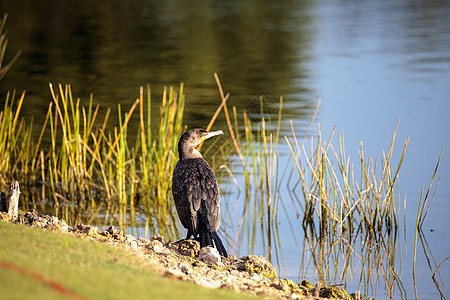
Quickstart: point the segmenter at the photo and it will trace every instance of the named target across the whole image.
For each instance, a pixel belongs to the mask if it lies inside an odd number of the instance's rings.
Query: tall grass
[[[277,217],[279,202],[279,154],[277,150],[281,125],[283,97],[280,98],[277,116],[265,115],[263,101],[260,97],[260,116],[256,122],[252,122],[246,111],[242,111],[242,119],[234,106],[230,116],[226,102],[229,96],[224,94],[218,75],[214,74],[218,86],[226,121],[237,158],[233,169],[236,174],[243,177],[244,183],[242,187],[245,192],[245,198],[234,237],[232,248],[236,247],[237,243],[242,244],[244,233],[246,233],[250,251],[254,251],[256,241],[259,237],[262,242],[264,251],[272,262],[272,250],[276,251],[275,255],[278,261],[280,256],[278,252],[281,247]],[[231,220],[231,215],[228,224]]]
[[[32,140],[31,126],[26,126],[25,122],[19,118],[21,108],[24,103],[24,93],[16,104],[13,95],[8,94],[4,108],[0,113],[1,133],[0,147],[1,161],[0,181],[3,185],[15,178],[20,178],[22,183],[42,181],[42,200],[51,205],[54,214],[63,217],[72,223],[93,222],[102,225],[117,224],[124,229],[131,222],[137,223],[137,216],[142,211],[146,216],[145,225],[149,233],[159,232],[172,237],[178,234],[177,223],[171,201],[170,180],[172,170],[178,158],[177,151],[177,142],[184,128],[182,124],[184,105],[183,84],[178,93],[172,87],[164,90],[161,102],[159,120],[152,120],[150,88],[148,85],[146,100],[144,100],[144,88],[140,89],[139,97],[124,114],[122,107],[118,106],[118,125],[109,126],[110,110],[106,111],[102,120],[98,119],[100,108],[97,104],[94,108],[92,95],[87,106],[82,108],[80,99],[74,98],[70,86],[59,85],[56,89],[50,84],[52,98],[36,145]],[[129,138],[130,120],[139,110],[139,129]],[[41,145],[42,138],[49,135],[50,145]],[[133,145],[128,144],[133,139]]]
[[[424,188],[422,187],[420,196],[418,206],[415,230],[414,250],[412,271],[415,293],[415,298],[418,299],[415,274],[417,247],[418,239],[420,240],[423,251],[429,267],[432,273],[431,277],[442,298],[446,299],[440,288],[438,280],[442,281],[440,278],[440,274],[439,270],[442,265],[450,256],[445,258],[439,265],[437,265],[422,229],[423,224],[427,215],[436,193],[441,178],[439,177],[433,191],[433,185],[440,163],[444,150],[442,149],[437,162],[428,187],[424,195]]]
[[[335,131],[325,141],[322,137],[320,126],[316,142],[311,138],[309,147],[299,141],[292,125],[292,137],[285,139],[290,150],[300,179],[300,192],[304,201],[297,201],[297,210],[303,212],[302,224],[305,235],[301,273],[305,275],[312,263],[319,282],[346,282],[349,275],[354,276],[355,262],[354,258],[358,257],[361,265],[359,277],[367,294],[369,285],[365,279],[378,278],[381,273],[391,296],[393,284],[397,284],[402,292],[402,285],[395,267],[396,255],[400,253],[397,247],[397,229],[399,222],[399,195],[397,179],[408,143],[408,138],[404,143],[403,149],[398,162],[392,166],[393,147],[398,126],[397,123],[389,150],[383,157],[381,163],[381,170],[377,170],[377,161],[365,155],[362,142],[360,146],[358,169],[354,166],[346,155],[343,137],[339,136],[339,151],[334,150],[332,141]],[[309,250],[310,259],[306,258]]]

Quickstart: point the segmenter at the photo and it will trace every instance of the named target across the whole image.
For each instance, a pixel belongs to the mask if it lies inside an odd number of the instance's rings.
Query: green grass
[[[153,273],[150,265],[144,258],[127,253],[105,243],[91,241],[66,234],[55,233],[21,225],[16,225],[0,222],[0,235],[2,239],[0,250],[0,262],[8,262],[27,270],[42,275],[45,279],[54,281],[59,283],[69,290],[83,297],[90,299],[163,299],[238,299],[257,298],[224,290],[207,289],[187,282],[172,280]],[[23,273],[0,267],[0,293],[2,299],[60,299],[69,298],[57,292],[49,286]]]

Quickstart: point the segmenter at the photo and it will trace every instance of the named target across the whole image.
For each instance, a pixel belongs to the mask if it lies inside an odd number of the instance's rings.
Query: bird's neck
[[[180,156],[180,160],[189,159],[202,158],[202,156],[200,152],[196,149],[194,148],[186,151],[183,151]]]

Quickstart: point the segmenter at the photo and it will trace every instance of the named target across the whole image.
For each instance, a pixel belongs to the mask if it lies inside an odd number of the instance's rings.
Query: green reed
[[[440,163],[443,153],[444,149],[442,149],[438,159],[428,187],[424,195],[424,188],[422,187],[418,205],[415,230],[414,250],[412,272],[414,284],[415,292],[415,298],[418,299],[417,292],[417,288],[415,276],[416,257],[417,251],[417,245],[418,239],[420,240],[425,257],[428,263],[428,265],[432,273],[431,277],[434,283],[442,298],[445,298],[440,288],[436,275],[440,276],[439,269],[444,262],[450,257],[445,258],[438,266],[429,248],[426,238],[422,230],[422,227],[431,205],[435,196],[440,180],[440,176],[438,179],[436,185],[433,190],[433,185]]]
[[[365,284],[366,292],[369,285],[364,279],[378,278],[380,272],[387,286],[392,287],[395,283],[402,290],[398,275],[395,270],[395,256],[399,253],[396,240],[399,221],[399,207],[398,174],[402,165],[408,141],[406,140],[398,163],[393,166],[392,161],[394,143],[398,125],[394,132],[388,152],[384,154],[381,163],[381,170],[377,170],[377,161],[365,155],[362,142],[359,153],[359,176],[346,154],[343,137],[339,136],[339,152],[334,149],[332,142],[334,129],[327,140],[323,140],[320,127],[316,143],[312,138],[308,149],[297,137],[291,122],[292,137],[285,139],[291,152],[300,180],[300,188],[305,202],[297,201],[298,209],[303,211],[302,225],[305,233],[302,272],[306,271],[312,263],[320,281],[347,281],[347,277],[353,270],[358,258],[361,264],[360,283]],[[308,250],[311,254],[309,262],[306,258]]]
[[[178,233],[178,228],[173,224],[176,224],[176,216],[173,212],[173,206],[171,200],[171,177],[173,169],[178,159],[178,140],[184,129],[182,122],[183,118],[185,99],[183,92],[183,84],[181,84],[179,93],[176,93],[172,87],[168,90],[164,89],[160,113],[159,126],[156,139],[152,139],[150,106],[151,102],[150,96],[148,98],[147,124],[145,124],[143,105],[140,106],[140,141],[142,154],[140,159],[141,169],[144,175],[143,188],[145,192],[143,196],[144,209],[147,216],[151,216],[154,222],[149,222],[147,217],[146,226],[153,226],[152,230],[159,228],[167,228],[167,232],[172,236]],[[148,96],[150,94],[149,87],[148,89]],[[141,91],[141,99],[143,99]]]
[[[5,178],[2,178],[8,174],[15,174],[18,170],[17,158],[24,157],[23,153],[27,152],[28,145],[26,145],[31,131],[31,127],[26,127],[24,120],[19,120],[19,116],[25,95],[24,92],[18,101],[17,105],[15,105],[15,92],[7,94],[4,108],[0,113],[0,122],[1,126],[0,131],[0,154],[2,159],[0,161],[0,171],[2,175],[1,183],[6,186]]]
[[[92,95],[87,106],[82,108],[80,99],[74,98],[70,86],[59,85],[57,89],[50,85],[52,98],[36,144],[33,140],[31,128],[19,117],[21,109],[24,104],[25,94],[15,103],[15,94],[8,94],[4,108],[0,113],[1,135],[0,146],[1,162],[0,183],[4,186],[16,177],[23,183],[42,181],[42,200],[46,199],[46,193],[50,194],[54,215],[65,217],[70,223],[93,222],[103,225],[116,224],[125,229],[129,222],[137,222],[136,218],[141,208],[147,216],[146,227],[153,233],[157,231],[172,236],[177,234],[176,218],[171,201],[170,179],[172,170],[178,158],[177,151],[177,141],[183,130],[182,120],[184,108],[183,84],[178,94],[172,87],[164,90],[160,110],[160,119],[157,124],[152,118],[151,109],[150,87],[147,88],[147,102],[141,87],[139,97],[125,114],[118,106],[118,126],[112,126],[108,124],[110,113],[109,108],[102,120],[98,118],[100,109],[98,105],[94,108]],[[129,137],[129,124],[136,111],[139,111],[139,128],[137,134]],[[48,136],[49,145],[42,146],[41,141]],[[157,134],[152,133],[152,128],[158,128]],[[133,145],[128,144],[130,140],[136,141]]]
[[[279,202],[279,156],[277,149],[281,124],[283,97],[280,98],[278,114],[276,119],[275,132],[272,132],[272,115],[265,118],[262,98],[260,98],[260,118],[256,125],[250,120],[245,109],[242,113],[243,124],[240,124],[236,107],[233,107],[233,120],[228,111],[226,102],[229,96],[224,94],[218,75],[214,74],[222,101],[219,110],[223,108],[233,146],[239,161],[229,174],[233,177],[233,171],[241,174],[244,180],[245,202],[243,206],[243,211],[240,216],[234,240],[233,249],[237,242],[242,242],[244,228],[247,235],[250,250],[253,251],[257,238],[260,234],[263,247],[267,253],[269,260],[272,260],[272,250],[276,250],[276,258],[279,259],[280,239],[278,229],[277,217]]]

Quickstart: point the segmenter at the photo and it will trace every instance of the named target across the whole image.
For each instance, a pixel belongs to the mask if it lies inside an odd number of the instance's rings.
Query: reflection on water
[[[36,105],[25,108],[30,116],[49,95],[47,82],[71,84],[75,93],[87,99],[92,92],[97,102],[114,107],[116,103],[129,104],[136,98],[139,85],[150,83],[158,96],[164,85],[185,83],[187,98],[186,122],[191,126],[204,126],[220,102],[213,76],[214,71],[219,74],[225,87],[233,93],[229,103],[233,105],[250,102],[260,94],[274,95],[275,99],[282,95],[287,96],[287,101],[296,102],[290,108],[292,114],[306,114],[303,110],[308,110],[312,97],[311,92],[305,81],[307,69],[303,64],[311,47],[310,14],[311,5],[301,5],[295,10],[280,3],[232,3],[180,2],[176,1],[162,2],[141,1],[130,4],[107,1],[67,1],[63,2],[3,1],[0,10],[9,12],[10,50],[23,49],[22,57],[6,80],[2,84],[2,93],[11,88],[26,89],[29,97]]]
[[[138,95],[138,87],[149,82],[152,87],[154,104],[159,105],[163,85],[185,83],[186,102],[185,123],[190,127],[206,125],[220,101],[212,73],[217,72],[225,90],[232,94],[228,104],[248,109],[250,116],[259,114],[260,95],[265,103],[278,103],[280,94],[284,96],[284,131],[288,132],[288,120],[292,119],[297,132],[305,131],[318,98],[324,101],[317,117],[326,133],[337,124],[337,131],[345,133],[348,155],[356,162],[361,139],[367,152],[378,158],[387,147],[397,120],[401,119],[398,140],[411,139],[400,177],[401,192],[407,195],[407,247],[395,250],[403,252],[402,261],[396,263],[408,296],[412,296],[413,291],[410,270],[410,253],[416,205],[421,185],[426,185],[442,147],[450,148],[450,84],[450,5],[448,1],[326,1],[319,3],[308,1],[219,2],[147,1],[124,2],[110,1],[12,1],[0,1],[0,11],[9,13],[7,62],[20,48],[23,54],[0,84],[1,104],[8,89],[27,90],[27,95],[23,109],[25,116],[45,115],[50,98],[48,83],[71,83],[74,92],[86,105],[91,92],[96,102],[116,110],[118,102],[128,109]],[[278,218],[283,256],[281,266],[285,276],[297,279],[303,233],[299,233],[300,223],[293,214],[287,191],[280,194],[280,214]],[[448,207],[443,204],[450,194],[448,178],[444,175],[427,221],[432,232],[427,236],[438,263],[449,255]],[[231,211],[235,201],[245,202],[233,186],[222,186],[227,192],[223,212]],[[433,282],[425,279],[418,290],[421,299],[437,297]],[[277,164],[289,174],[292,162],[284,154],[289,152],[281,142],[278,149],[282,153]],[[450,170],[449,155],[444,154],[441,170]],[[226,128],[225,120],[218,119],[216,128]],[[264,251],[255,242],[253,247],[258,254]],[[443,286],[450,284],[448,276],[442,276]],[[358,282],[349,282],[350,289],[358,289]],[[440,269],[443,275],[449,267],[445,262]],[[426,260],[419,257],[418,263],[427,266]],[[430,273],[415,274],[429,279]],[[377,296],[388,294],[379,288]],[[302,202],[303,195],[294,195]],[[241,254],[247,251],[242,245]]]

